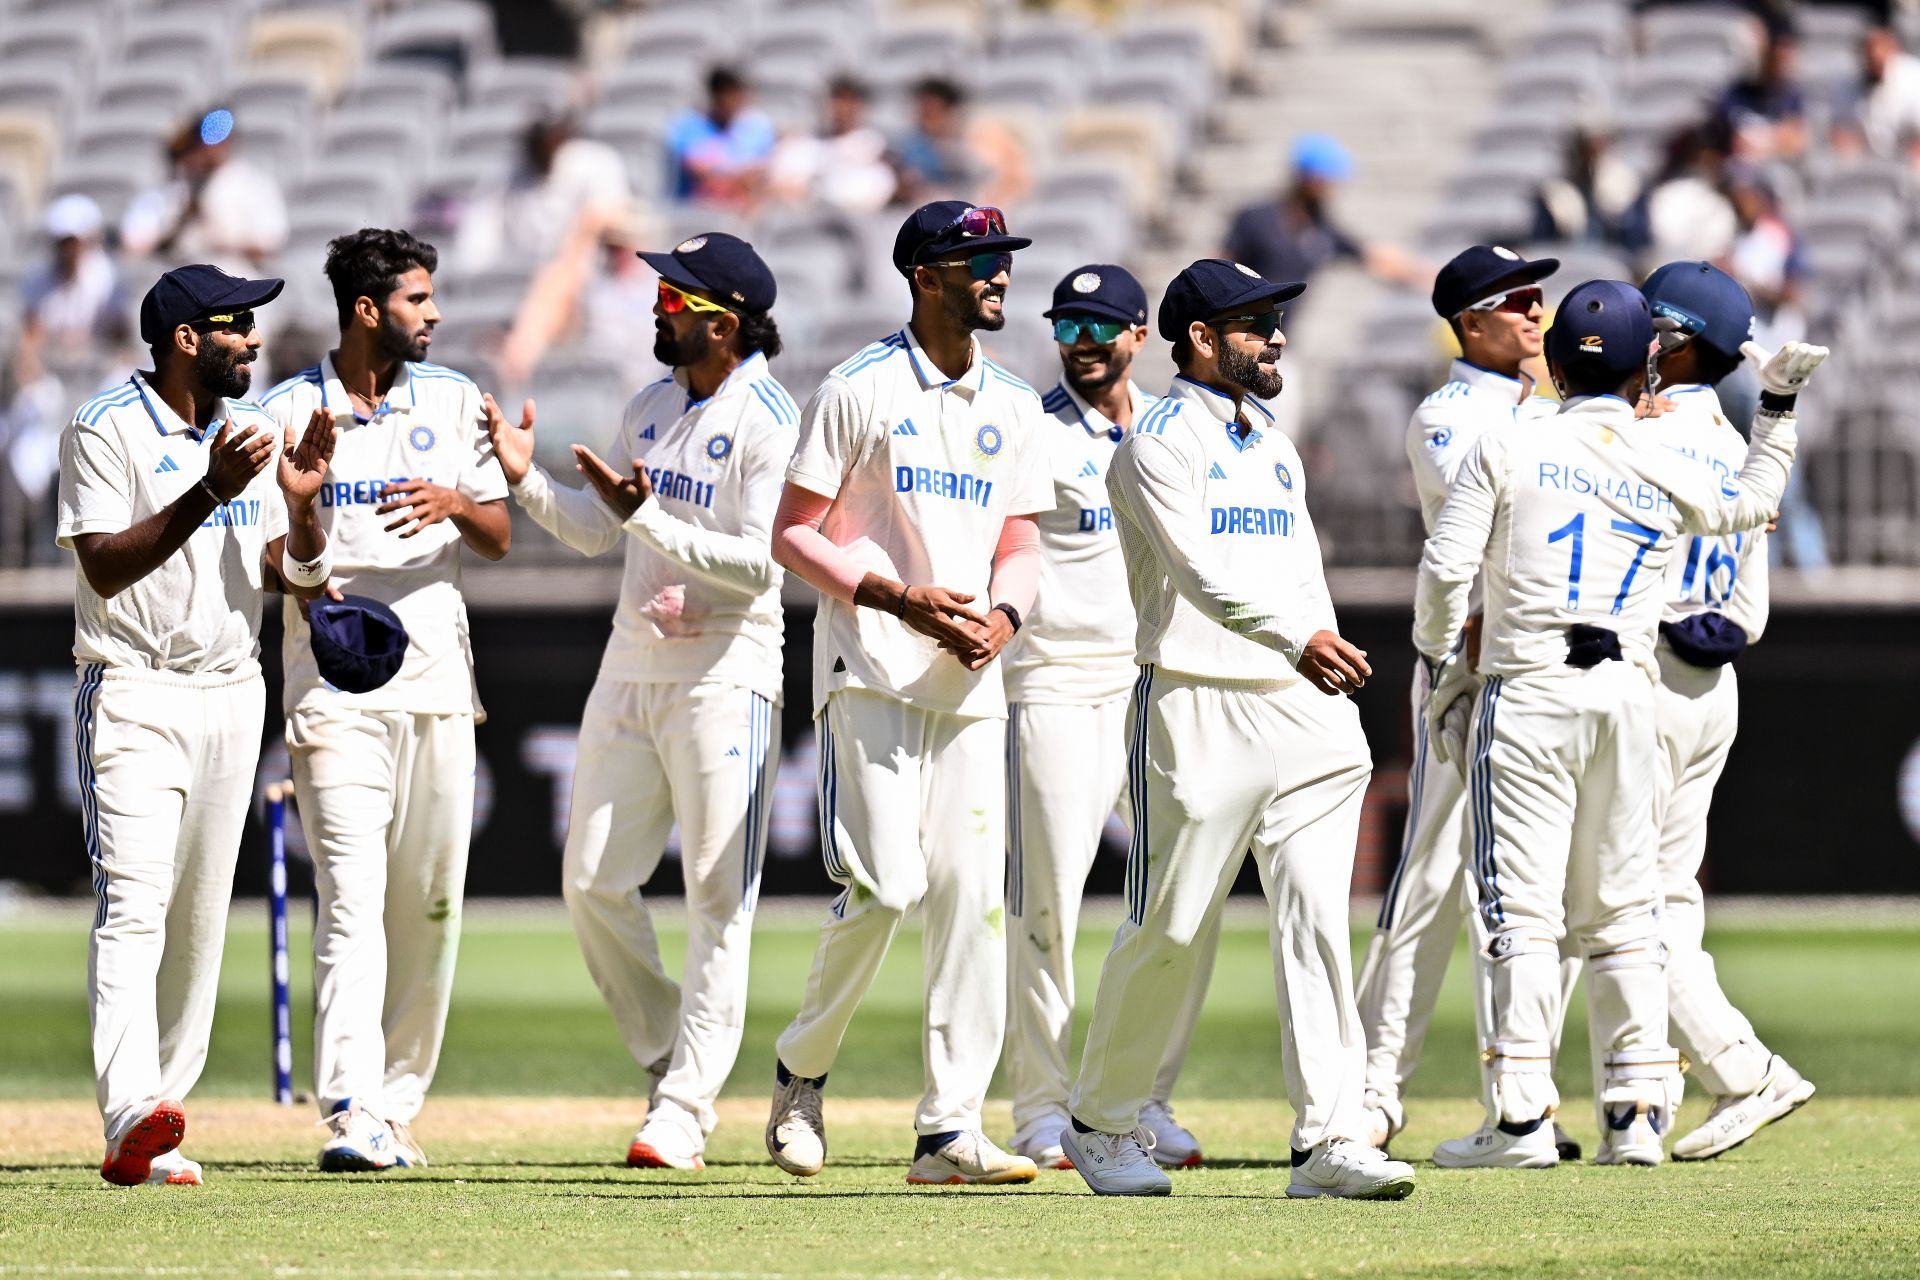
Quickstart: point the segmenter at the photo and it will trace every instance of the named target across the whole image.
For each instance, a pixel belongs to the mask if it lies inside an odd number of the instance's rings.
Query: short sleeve
[[[75,419],[61,436],[56,540],[61,547],[71,549],[77,536],[97,532],[122,532],[134,523],[129,497],[133,480],[121,439],[104,418],[91,426]]]
[[[504,501],[508,496],[508,485],[486,429],[481,394],[476,386],[463,387],[459,411],[462,416],[461,428],[465,442],[458,491],[475,502]]]
[[[1051,511],[1056,505],[1053,472],[1048,445],[1047,418],[1037,401],[1023,407],[1025,438],[1018,465],[1015,490],[1007,511],[1012,515],[1027,515]]]
[[[836,497],[850,471],[862,455],[867,415],[853,387],[844,379],[830,376],[824,381],[803,410],[797,446],[787,469],[787,481],[829,498]]]

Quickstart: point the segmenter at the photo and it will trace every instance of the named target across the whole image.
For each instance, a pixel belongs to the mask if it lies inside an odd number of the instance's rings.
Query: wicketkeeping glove
[[[1439,679],[1429,694],[1426,718],[1430,752],[1441,763],[1457,762],[1457,767],[1464,768],[1470,712],[1478,681],[1462,657],[1457,656],[1444,666]]]
[[[1753,341],[1742,344],[1741,353],[1754,363],[1763,390],[1781,396],[1794,396],[1803,390],[1810,376],[1831,353],[1826,347],[1796,341],[1787,343],[1772,353]]]

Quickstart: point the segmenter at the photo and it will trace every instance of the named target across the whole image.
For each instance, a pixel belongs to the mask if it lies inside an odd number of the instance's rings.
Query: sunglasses
[[[1209,327],[1219,330],[1228,325],[1245,324],[1247,332],[1269,341],[1281,328],[1284,312],[1278,308],[1270,311],[1254,314],[1225,317],[1207,322]]]
[[[1013,261],[1012,253],[1003,251],[975,254],[966,259],[937,261],[925,265],[941,267],[966,267],[974,281],[987,281],[1004,272],[1010,273]]]
[[[662,280],[658,286],[658,304],[665,314],[677,314],[689,310],[700,313],[727,313],[730,309],[680,289]]]
[[[205,316],[189,323],[196,332],[207,333],[216,330],[230,330],[242,336],[250,335],[256,326],[255,315],[251,309],[228,314],[218,314]]]
[[[1000,209],[988,206],[970,208],[940,229],[933,239],[937,241],[956,229],[963,238],[977,238],[992,235],[1006,235],[1007,231],[1005,216]]]
[[[1063,317],[1054,320],[1053,331],[1056,342],[1062,345],[1076,345],[1084,335],[1098,345],[1105,346],[1113,344],[1130,326],[1121,321],[1101,320],[1077,317]]]
[[[1544,292],[1540,286],[1526,286],[1474,303],[1463,310],[1470,311],[1501,311],[1524,315],[1529,314],[1534,307],[1544,305]]]

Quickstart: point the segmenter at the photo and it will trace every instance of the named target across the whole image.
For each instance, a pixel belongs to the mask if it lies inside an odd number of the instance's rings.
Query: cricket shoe
[[[1753,1094],[1716,1097],[1705,1124],[1676,1140],[1672,1153],[1675,1160],[1689,1161],[1711,1159],[1743,1143],[1767,1125],[1792,1113],[1811,1098],[1816,1088],[1776,1054],[1769,1059],[1767,1074]]]
[[[791,1074],[784,1065],[777,1063],[776,1087],[765,1137],[767,1150],[774,1163],[786,1173],[803,1177],[817,1175],[823,1167],[827,1149],[822,1112],[822,1090],[826,1076],[814,1079]]]
[[[1172,1194],[1172,1181],[1150,1156],[1148,1147],[1153,1139],[1141,1129],[1128,1134],[1110,1134],[1098,1131],[1079,1131],[1070,1122],[1059,1134],[1062,1148],[1075,1169],[1095,1194],[1111,1196],[1162,1196]]]
[[[1582,1151],[1580,1143],[1564,1130],[1556,1120],[1553,1126],[1553,1134],[1556,1151],[1562,1161],[1573,1162],[1581,1159]]]
[[[1543,1117],[1520,1133],[1503,1126],[1484,1126],[1473,1134],[1441,1143],[1434,1149],[1433,1158],[1436,1165],[1447,1168],[1500,1168],[1541,1169],[1555,1167],[1561,1159],[1550,1120]]]
[[[1398,1200],[1410,1196],[1415,1188],[1416,1176],[1411,1164],[1392,1159],[1379,1149],[1359,1141],[1335,1137],[1321,1143],[1308,1152],[1292,1151],[1292,1174],[1286,1193],[1291,1198],[1327,1197],[1361,1199]]]
[[[1060,1131],[1068,1126],[1069,1120],[1063,1112],[1053,1112],[1022,1127],[1013,1140],[1013,1151],[1030,1159],[1040,1168],[1063,1170],[1074,1168],[1064,1151],[1060,1138]]]
[[[402,1166],[402,1159],[391,1127],[354,1099],[345,1099],[336,1104],[333,1111],[321,1122],[331,1131],[319,1154],[318,1167],[322,1172],[373,1172]]]
[[[387,1120],[387,1125],[393,1137],[400,1164],[410,1168],[428,1168],[428,1160],[422,1148],[411,1132],[410,1123],[396,1120]]]
[[[159,1100],[132,1114],[115,1134],[111,1135],[101,1169],[102,1179],[119,1186],[135,1186],[147,1183],[155,1158],[177,1149],[184,1135],[185,1119],[183,1106],[178,1100]]]
[[[1170,1103],[1155,1100],[1148,1102],[1141,1113],[1138,1125],[1154,1138],[1149,1147],[1149,1153],[1154,1162],[1163,1167],[1194,1168],[1202,1163],[1203,1158],[1198,1138],[1175,1119]]]
[[[704,1145],[701,1137],[687,1126],[650,1110],[649,1116],[631,1143],[626,1156],[627,1166],[637,1168],[664,1168],[699,1171],[705,1168],[703,1157]]]
[[[1027,1156],[1005,1152],[981,1131],[963,1130],[947,1135],[921,1137],[916,1148],[916,1157],[906,1176],[906,1183],[913,1185],[1001,1185],[1033,1182],[1038,1176],[1037,1164]]]
[[[151,1161],[150,1170],[143,1185],[204,1185],[201,1165],[186,1158],[176,1149],[156,1157]]]
[[[1659,1165],[1665,1158],[1662,1135],[1664,1110],[1669,1120],[1671,1112],[1647,1100],[1623,1100],[1603,1104],[1604,1126],[1595,1162],[1601,1165],[1627,1165],[1650,1167]]]

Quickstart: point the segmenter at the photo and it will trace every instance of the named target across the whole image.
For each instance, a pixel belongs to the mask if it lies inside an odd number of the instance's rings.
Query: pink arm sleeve
[[[1037,519],[1034,515],[1009,516],[1004,523],[996,549],[989,594],[993,604],[1007,603],[1023,617],[1031,610],[1036,595],[1041,566],[1040,542]]]
[[[866,573],[841,549],[820,533],[818,527],[832,506],[832,499],[789,482],[784,486],[775,516],[772,537],[773,559],[826,595],[853,604],[855,593]]]

